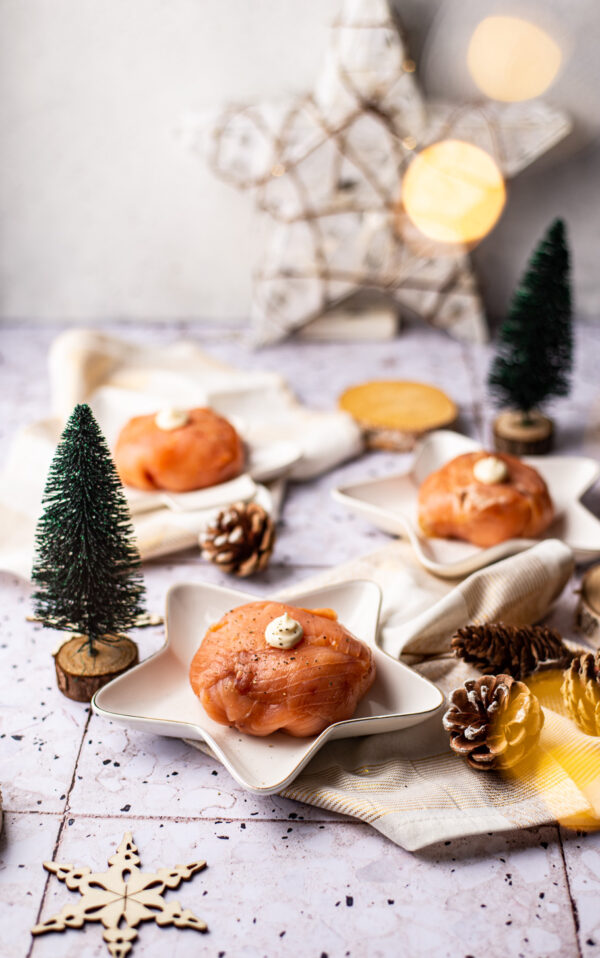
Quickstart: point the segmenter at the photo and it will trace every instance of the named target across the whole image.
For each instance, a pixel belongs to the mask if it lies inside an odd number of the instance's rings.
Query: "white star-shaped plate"
[[[260,443],[247,435],[247,423],[235,411],[241,412],[248,399],[248,389],[230,389],[223,395],[197,396],[197,400],[186,406],[208,405],[227,417],[244,440],[246,451],[246,467],[245,472],[231,480],[191,492],[177,493],[146,491],[125,487],[125,494],[132,516],[165,506],[176,512],[219,509],[236,501],[251,501],[257,494],[256,483],[270,481],[286,474],[299,462],[302,454],[298,444],[288,440],[276,440]],[[131,417],[151,414],[164,406],[178,405],[159,393],[150,394],[109,386],[97,390],[90,404],[110,447],[114,448],[121,429]],[[221,411],[220,405],[227,402],[227,413]]]
[[[536,543],[539,539],[511,539],[486,549],[458,540],[425,537],[418,524],[417,505],[419,487],[426,477],[456,456],[481,449],[480,443],[452,431],[443,430],[432,433],[419,445],[412,468],[407,472],[335,488],[333,496],[354,513],[368,520],[383,531],[409,539],[421,564],[436,575],[447,578],[463,576],[512,554],[523,551]],[[541,457],[523,457],[523,461],[535,468],[547,483],[555,507],[556,517],[541,538],[558,538],[571,548],[577,561],[584,562],[600,555],[600,522],[579,500],[600,476],[600,463],[588,458],[565,456],[545,456]]]
[[[443,705],[443,696],[437,687],[381,650],[376,643],[382,592],[375,583],[367,580],[352,580],[293,596],[292,604],[307,608],[331,607],[337,611],[339,619],[352,633],[371,647],[376,663],[376,676],[373,686],[361,701],[353,718],[330,725],[318,736],[298,738],[279,732],[264,738],[254,737],[211,721],[191,688],[188,677],[190,663],[208,627],[232,608],[257,599],[255,595],[200,583],[175,585],[168,591],[166,614],[166,644],[154,655],[99,690],[91,702],[96,713],[125,726],[168,736],[204,741],[240,784],[251,791],[263,794],[277,793],[292,781],[325,743],[332,740],[392,731],[415,725],[428,717]]]

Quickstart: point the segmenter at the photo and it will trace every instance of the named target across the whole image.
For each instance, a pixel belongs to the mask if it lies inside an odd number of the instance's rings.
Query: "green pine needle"
[[[36,529],[36,555],[32,575],[36,590],[33,594],[35,615],[42,620],[52,619],[56,627],[85,634],[90,654],[97,654],[96,643],[104,637],[128,630],[144,610],[145,589],[140,569],[140,557],[133,540],[133,531],[127,502],[108,447],[89,406],[81,403],[75,407],[59,442],[50,468],[42,502],[44,510]]]
[[[524,413],[524,419],[550,397],[568,395],[572,365],[572,313],[569,272],[570,268],[565,226],[562,220],[556,218],[532,256],[525,274],[513,297],[508,316],[500,329],[498,351],[490,371],[488,383],[498,405],[511,407]]]

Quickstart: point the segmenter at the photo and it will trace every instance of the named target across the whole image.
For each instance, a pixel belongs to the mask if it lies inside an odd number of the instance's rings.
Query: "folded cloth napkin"
[[[64,424],[76,403],[89,402],[111,448],[122,426],[132,416],[152,412],[163,406],[194,407],[208,404],[233,421],[248,444],[258,472],[304,481],[361,452],[362,442],[359,429],[346,413],[310,410],[298,402],[281,376],[275,373],[242,371],[220,363],[192,342],[178,342],[164,348],[129,343],[93,330],[68,330],[55,340],[49,354],[52,417],[28,426],[16,436],[0,479],[0,568],[28,577],[33,560],[35,523],[41,512],[41,500],[48,469]],[[138,545],[142,558],[151,558],[193,546],[215,510],[238,499],[257,500],[275,515],[282,492],[282,480],[268,487],[246,475],[224,485],[181,496],[164,496],[127,490]]]
[[[567,717],[556,688],[536,688],[546,716],[540,743],[524,777],[513,778],[494,772],[477,772],[450,751],[440,712],[426,722],[403,731],[357,739],[342,740],[326,745],[282,795],[360,818],[406,849],[416,850],[435,842],[478,833],[501,831],[553,822],[591,826],[600,816],[600,740],[582,734]],[[379,640],[383,649],[403,660],[438,685],[446,693],[479,673],[450,654],[450,640],[455,630],[464,624],[498,620],[524,625],[541,619],[562,591],[573,570],[572,552],[559,540],[546,540],[530,549],[477,572],[456,585],[437,579],[417,564],[408,545],[398,541],[373,554],[328,571],[285,595],[292,600],[295,592],[351,578],[369,578],[381,585],[383,600]]]

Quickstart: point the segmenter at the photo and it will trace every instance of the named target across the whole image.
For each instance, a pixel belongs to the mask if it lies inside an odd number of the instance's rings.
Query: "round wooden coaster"
[[[64,695],[76,701],[89,702],[97,690],[139,661],[138,648],[136,643],[125,637],[108,644],[100,642],[96,644],[98,655],[91,656],[86,646],[82,646],[86,639],[82,636],[77,636],[64,643],[55,655],[55,664],[58,687]]]
[[[457,418],[457,408],[451,399],[438,388],[422,383],[406,381],[375,381],[361,384],[350,388],[343,393],[339,400],[339,407],[347,412],[362,426],[368,447],[404,451],[412,449],[419,437],[430,430],[450,425]]]
[[[583,577],[576,612],[576,627],[582,634],[600,645],[600,563],[589,568]]]
[[[515,455],[539,455],[547,453],[552,449],[554,429],[552,420],[539,413],[531,413],[530,422],[523,423],[523,413],[515,411],[505,411],[498,416],[494,422],[493,428],[495,447],[497,451],[504,452]]]

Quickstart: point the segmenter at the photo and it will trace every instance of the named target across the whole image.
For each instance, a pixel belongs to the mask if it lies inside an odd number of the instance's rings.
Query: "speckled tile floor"
[[[456,841],[415,854],[404,852],[363,823],[284,799],[246,794],[217,763],[181,742],[120,729],[61,696],[55,685],[50,654],[56,637],[27,621],[29,586],[6,574],[0,576],[2,603],[0,609],[0,779],[6,812],[0,847],[0,950],[3,958],[52,955],[76,958],[108,954],[98,926],[32,940],[28,929],[66,904],[71,893],[41,868],[45,859],[103,867],[126,830],[132,830],[145,870],[204,858],[209,868],[170,894],[208,921],[209,935],[143,924],[134,954],[183,956],[341,958],[419,958],[423,955],[486,958],[600,956],[600,834],[577,834],[556,826]],[[441,385],[460,404],[462,428],[482,440],[487,437],[493,411],[484,397],[489,350],[457,343],[421,326],[408,326],[394,343],[329,344],[287,343],[255,354],[245,350],[236,330],[206,326],[112,324],[105,329],[135,340],[165,342],[186,334],[196,339],[215,355],[238,366],[279,369],[306,403],[327,409],[345,386],[366,378],[415,378]],[[268,572],[246,584],[257,596],[293,584],[321,569],[374,549],[388,538],[347,513],[328,494],[333,485],[359,477],[382,475],[407,463],[408,457],[380,452],[345,465],[319,480],[289,489],[275,555]],[[49,402],[45,365],[47,347],[61,327],[18,324],[0,327],[0,450],[5,453],[17,427],[43,415]],[[555,408],[561,451],[600,456],[600,323],[578,326],[577,373],[571,397]],[[166,586],[180,580],[224,582],[224,576],[190,552],[145,566],[149,608],[161,611]],[[160,628],[138,633],[142,657],[162,644]],[[573,595],[569,590],[554,617],[567,630],[572,620]],[[600,514],[599,488],[586,495],[587,505]]]

